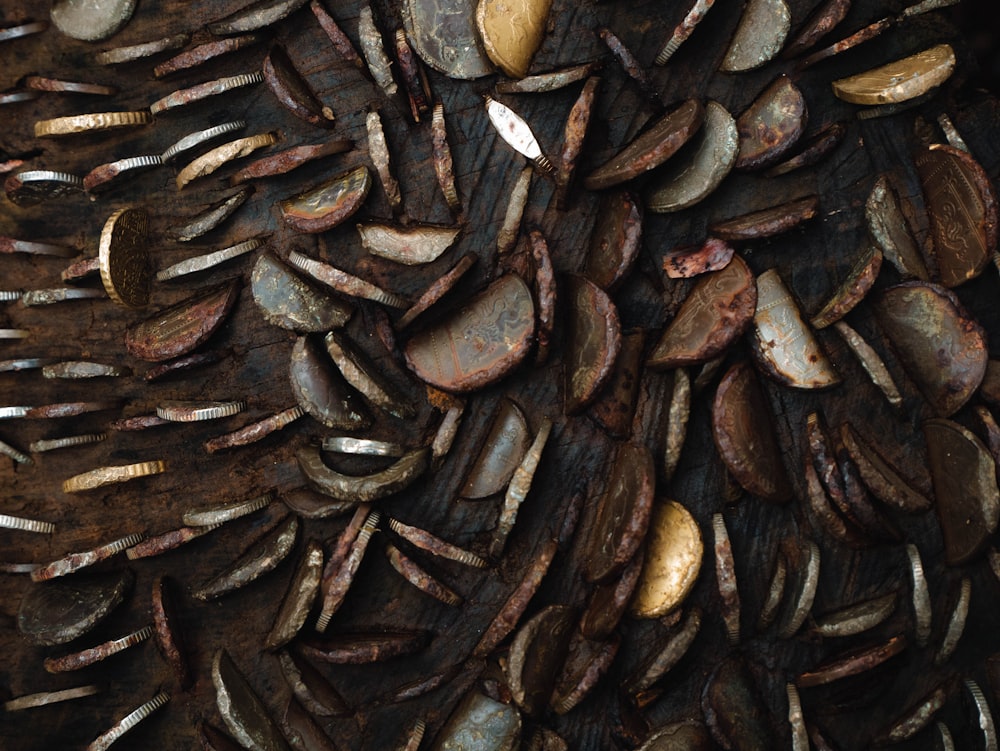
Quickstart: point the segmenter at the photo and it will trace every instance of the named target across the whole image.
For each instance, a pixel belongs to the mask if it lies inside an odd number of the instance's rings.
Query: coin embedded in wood
[[[295,66],[285,49],[277,44],[272,47],[264,62],[263,71],[264,81],[281,104],[293,114],[312,125],[323,127],[332,127],[334,120],[333,111],[321,102],[304,77]]]
[[[946,417],[953,414],[972,397],[985,375],[988,359],[988,345],[985,331],[952,292],[932,283],[908,282],[887,289],[875,305],[879,322],[900,358],[907,372],[914,380],[929,403],[939,415]]]
[[[148,304],[152,279],[152,272],[147,245],[148,215],[144,208],[124,208],[114,212],[105,223],[101,233],[98,252],[99,266],[103,286],[113,301],[128,307],[141,307]]]
[[[422,60],[432,68],[452,78],[461,79],[476,79],[493,73],[493,67],[482,46],[475,22],[475,0],[404,0],[402,7],[402,18],[407,37]]]
[[[573,276],[568,279],[570,309],[568,327],[568,344],[564,371],[565,385],[565,406],[567,413],[579,412],[593,401],[612,374],[621,346],[621,328],[617,309],[609,296],[599,287],[583,277]]]
[[[981,165],[967,152],[941,144],[935,144],[917,155],[915,161],[924,193],[934,241],[934,250],[938,265],[942,284],[947,287],[954,287],[977,276],[984,270],[992,254],[996,252],[998,235],[998,211],[997,196],[991,180]]]
[[[531,293],[526,283],[514,273],[501,277],[442,322],[413,336],[407,343],[404,350],[408,366],[422,380],[445,391],[465,392],[480,388],[502,378],[521,363],[527,354],[533,341],[535,328],[535,311]]]
[[[25,207],[32,206],[45,201],[83,192],[84,184],[81,178],[72,174],[47,170],[24,170],[8,176],[4,182],[4,188],[8,199],[17,206]]]
[[[51,11],[51,19],[54,26],[66,36],[83,41],[98,41],[110,37],[125,25],[131,18],[136,5],[136,0],[53,0]]]
[[[569,605],[549,605],[524,623],[513,638],[508,656],[505,673],[515,702],[529,716],[538,715],[547,705],[567,652],[571,630],[575,624],[575,610]]]
[[[954,71],[956,60],[952,47],[947,44],[940,44],[915,54],[874,69],[832,82],[833,92],[839,99],[856,104],[873,105],[902,102],[921,96],[945,81]]]
[[[512,2],[501,0],[479,0],[476,12],[476,23],[482,43],[489,58],[510,78],[521,79],[527,74],[531,61],[544,38],[551,4],[551,0],[516,0]]]
[[[328,427],[346,430],[357,430],[367,428],[371,423],[371,417],[360,396],[352,389],[322,350],[318,341],[302,336],[297,339],[291,354],[289,371],[292,389],[300,406],[311,416]]]
[[[680,606],[694,585],[700,570],[704,548],[701,531],[691,513],[680,503],[671,500],[656,503],[651,518],[647,540],[645,561],[631,606],[632,615],[641,618],[658,618],[668,614]]]
[[[461,227],[448,227],[430,224],[411,224],[406,227],[375,222],[364,222],[357,225],[362,245],[371,254],[406,265],[419,265],[433,262],[453,244],[461,231]]]
[[[759,169],[776,162],[795,145],[805,131],[808,118],[807,106],[802,93],[787,75],[781,75],[771,83],[737,119],[737,127],[740,139],[739,151],[734,168],[739,169]]]
[[[701,277],[663,333],[648,362],[653,367],[670,368],[704,362],[724,352],[750,326],[757,304],[757,290],[754,275],[740,256],[734,256],[729,264],[721,270],[707,273]]]
[[[357,211],[367,198],[372,182],[370,170],[364,164],[327,180],[318,186],[296,196],[284,200],[279,203],[282,217],[287,224],[297,231],[309,233],[317,233],[330,229],[348,218]]]
[[[88,632],[107,617],[124,599],[130,590],[134,579],[132,573],[126,570],[115,574],[89,575],[79,575],[58,581],[38,583],[31,586],[21,602],[18,614],[18,631],[33,644],[50,645],[66,643]]]
[[[635,195],[622,189],[602,194],[598,208],[596,224],[591,234],[588,253],[583,275],[599,287],[607,291],[612,290],[630,271],[641,247],[642,227],[642,208]]]
[[[269,26],[278,22],[303,6],[307,0],[255,0],[224,17],[208,24],[208,30],[213,34],[221,36],[248,32]]]
[[[719,70],[732,73],[744,72],[761,67],[775,57],[783,45],[791,24],[791,15],[788,5],[782,0],[750,0],[744,8],[740,21]]]
[[[715,237],[731,242],[767,238],[790,230],[802,223],[815,217],[819,208],[819,195],[812,195],[714,223],[710,225],[709,232]]]
[[[708,679],[702,693],[702,710],[709,728],[716,742],[724,748],[763,750],[777,748],[767,707],[751,672],[741,656],[731,656],[719,663]]]
[[[701,102],[694,98],[684,102],[659,120],[607,162],[593,171],[584,179],[584,186],[589,190],[601,190],[630,180],[663,164],[694,136],[702,125],[705,115],[705,109]]]
[[[212,680],[215,687],[217,707],[226,725],[243,747],[267,749],[271,751],[291,751],[289,747],[269,712],[235,664],[225,649],[219,649],[214,656],[212,666]]]
[[[254,299],[269,324],[300,332],[322,332],[343,326],[354,312],[352,306],[345,301],[323,292],[295,274],[281,261],[271,253],[265,252],[258,256],[251,273],[251,289]]]

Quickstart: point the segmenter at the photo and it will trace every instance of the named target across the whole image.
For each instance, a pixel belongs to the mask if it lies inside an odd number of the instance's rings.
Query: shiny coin
[[[158,407],[155,411],[160,418],[174,422],[191,422],[218,419],[231,416],[243,411],[247,405],[244,401],[220,401],[216,402],[170,402]]]
[[[246,121],[238,120],[228,122],[192,133],[182,138],[164,151],[161,157],[165,164],[195,149],[213,142],[221,136],[243,129],[246,125]]]
[[[522,78],[527,74],[531,61],[544,38],[551,0],[517,0],[513,2],[503,2],[499,0],[479,0],[476,12],[476,22],[482,43],[489,58],[509,77],[517,79]]]
[[[94,433],[68,436],[52,439],[43,439],[35,441],[30,444],[30,448],[32,452],[38,453],[99,442],[107,439],[107,433]]]
[[[335,226],[348,218],[357,211],[366,199],[372,183],[371,174],[367,166],[363,165],[338,175],[314,188],[279,203],[282,217],[287,224],[297,231],[311,233],[322,232]]]
[[[110,298],[120,304],[130,307],[140,307],[148,304],[151,282],[151,272],[147,242],[148,216],[146,210],[139,208],[121,208],[110,216],[102,229],[98,253],[102,283]]]
[[[590,190],[600,190],[632,179],[663,164],[694,136],[702,125],[706,110],[699,100],[692,99],[686,101],[659,120],[610,160],[587,176],[583,185]]]
[[[8,89],[0,93],[0,105],[8,105],[35,100],[41,96],[41,92],[33,90],[19,89]]]
[[[177,174],[175,181],[178,190],[182,189],[189,183],[196,179],[210,175],[230,161],[247,156],[257,150],[277,143],[279,139],[277,133],[269,132],[241,138],[219,146],[194,159]]]
[[[31,35],[45,31],[49,26],[49,21],[30,21],[28,22],[0,29],[0,42],[7,41]]]
[[[406,362],[418,377],[430,384],[448,391],[468,391],[498,380],[515,368],[527,355],[534,334],[535,324],[534,304],[529,288],[519,276],[509,274],[502,277],[443,322],[414,336],[405,347]]]
[[[32,334],[29,330],[13,328],[0,328],[0,340],[11,339],[22,339],[27,338]]]
[[[94,55],[94,62],[103,65],[115,65],[130,62],[182,47],[190,41],[190,34],[180,33],[143,43],[104,50]]]
[[[18,614],[18,631],[34,645],[54,645],[68,642],[88,632],[107,617],[124,599],[131,588],[134,577],[128,569],[114,574],[87,576],[83,575],[31,586],[21,602]]]
[[[488,116],[492,125],[503,140],[516,151],[529,159],[543,172],[549,172],[554,171],[551,163],[542,151],[540,145],[527,122],[519,115],[510,108],[487,95],[485,101]]]
[[[125,177],[162,165],[162,158],[158,155],[139,155],[100,165],[84,176],[83,181],[84,187],[87,192],[93,194],[109,190]]]
[[[701,532],[697,523],[686,508],[675,501],[658,502],[653,509],[648,536],[645,562],[631,607],[633,616],[643,618],[658,618],[676,609],[684,600],[694,585],[700,570],[704,548]]]
[[[940,44],[911,56],[859,74],[831,82],[833,92],[839,99],[856,104],[873,105],[902,102],[923,95],[949,78],[955,67],[956,61],[953,49],[947,44]]]
[[[204,271],[251,252],[264,244],[266,240],[259,238],[252,238],[223,249],[184,260],[158,271],[156,275],[156,281],[166,281],[190,274]]]
[[[151,475],[159,474],[167,470],[164,461],[156,460],[123,465],[102,467],[73,476],[64,481],[62,485],[63,492],[68,493],[82,492]]]
[[[381,456],[397,458],[403,456],[407,450],[399,444],[378,440],[357,438],[346,436],[331,436],[324,439],[322,445],[322,450],[338,453],[375,456]]]
[[[134,127],[148,124],[152,122],[152,114],[147,110],[140,111],[93,113],[60,117],[36,122],[34,128],[35,137],[57,136],[73,134],[91,131],[100,131],[128,127]]]
[[[791,13],[784,0],[750,0],[744,8],[740,21],[719,70],[732,73],[749,71],[761,67],[775,57],[783,45],[791,24]]]
[[[55,525],[51,523],[4,514],[0,514],[0,527],[22,531],[44,534],[52,534],[55,530]]]
[[[25,454],[4,441],[0,441],[0,453],[9,457],[19,464],[29,465],[33,463],[31,457]]]
[[[54,0],[51,10],[51,19],[54,26],[66,36],[83,41],[98,41],[110,37],[123,27],[131,19],[137,0]]]
[[[4,183],[5,193],[11,202],[22,207],[32,206],[45,201],[71,195],[83,191],[83,179],[71,174],[46,170],[26,170],[8,176]]]

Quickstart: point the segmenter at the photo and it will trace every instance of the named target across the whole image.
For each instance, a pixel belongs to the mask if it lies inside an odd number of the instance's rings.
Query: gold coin
[[[552,0],[480,0],[477,8],[476,21],[485,50],[490,59],[511,78],[520,79],[525,77],[535,53],[543,40]]]
[[[699,573],[704,549],[701,532],[696,521],[685,507],[675,501],[669,501],[654,508],[649,530],[646,556],[631,608],[634,616],[645,618],[657,618],[670,612],[680,605],[693,587]]]
[[[956,59],[952,47],[947,44],[940,44],[905,58],[859,74],[833,81],[831,85],[836,96],[845,101],[856,104],[873,105],[904,102],[922,95],[945,81],[955,69]]]
[[[142,125],[152,122],[152,114],[147,110],[139,111],[92,113],[61,117],[35,122],[34,135],[38,137],[66,135],[88,131],[94,131]]]
[[[95,489],[111,484],[123,482],[140,477],[162,473],[166,468],[165,463],[160,460],[125,465],[100,467],[96,469],[73,476],[63,482],[63,492],[72,493]]]
[[[143,208],[123,208],[112,214],[105,224],[99,242],[99,268],[103,285],[111,299],[120,304],[131,307],[140,307],[148,304],[152,275],[147,245],[148,215]]]
[[[278,140],[277,133],[269,132],[237,139],[217,147],[198,157],[191,162],[179,172],[176,178],[176,184],[179,191],[192,180],[211,174],[229,161],[246,156],[258,149],[275,144]]]

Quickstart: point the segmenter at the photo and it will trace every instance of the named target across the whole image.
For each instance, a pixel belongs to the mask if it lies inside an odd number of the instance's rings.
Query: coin
[[[83,41],[98,41],[110,37],[125,25],[131,19],[137,0],[54,0],[51,10],[51,19],[54,26],[66,36]]]
[[[404,0],[402,10],[403,22],[407,37],[422,60],[432,68],[452,78],[461,79],[473,79],[488,75],[493,72],[489,59],[482,48],[475,22],[474,0]]]
[[[552,0],[517,0],[513,3],[506,0],[479,0],[476,15],[476,22],[484,47],[490,59],[510,78],[521,79],[527,74],[531,61],[544,38]]]
[[[121,208],[110,216],[102,230],[99,243],[99,265],[102,282],[106,291],[114,302],[130,307],[143,307],[149,300],[152,274],[147,245],[148,215],[144,208]]]
[[[72,174],[47,170],[25,170],[8,176],[3,186],[8,199],[16,205],[23,207],[33,206],[44,201],[58,198],[82,191],[83,187],[82,179]]]
[[[223,135],[243,129],[246,125],[246,121],[238,120],[228,122],[192,133],[182,138],[164,151],[161,157],[165,163],[170,161],[184,153],[211,142]]]
[[[255,72],[226,77],[206,82],[187,88],[176,91],[150,104],[150,112],[155,115],[213,96],[225,93],[235,89],[259,83],[264,80],[263,74]]]
[[[70,81],[39,76],[26,76],[22,84],[29,89],[42,91],[87,94],[109,96],[113,96],[118,93],[118,87],[84,82]]]
[[[130,571],[124,570],[118,573],[98,576],[79,576],[31,586],[22,600],[18,612],[18,631],[33,644],[48,646],[69,642],[89,631],[108,616],[124,599],[135,579]]]
[[[71,477],[64,481],[62,485],[63,493],[73,493],[96,489],[111,484],[119,483],[146,476],[159,474],[167,470],[164,461],[155,460],[124,465],[100,467]],[[137,540],[126,547],[141,541]]]
[[[39,33],[47,29],[50,24],[46,21],[33,21],[0,29],[0,42],[7,41],[34,34]]]
[[[57,136],[73,134],[89,131],[98,131],[143,125],[152,122],[152,114],[147,110],[135,111],[92,113],[60,117],[36,121],[34,128],[35,137]]]
[[[273,145],[278,142],[279,138],[276,132],[266,132],[238,139],[219,146],[193,160],[180,171],[176,177],[176,184],[178,191],[195,179],[209,175],[216,171],[228,162],[248,155],[261,148]]]
[[[109,190],[124,177],[136,172],[144,171],[154,167],[162,165],[162,157],[158,155],[141,155],[126,158],[100,165],[84,176],[83,181],[84,187],[87,192],[92,194]]]
[[[167,51],[182,47],[190,41],[190,33],[181,33],[143,43],[127,46],[114,48],[102,51],[94,55],[94,62],[103,65],[119,64],[133,61]]]

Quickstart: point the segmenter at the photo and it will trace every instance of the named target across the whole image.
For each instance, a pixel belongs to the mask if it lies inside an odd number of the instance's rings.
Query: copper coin
[[[295,66],[285,49],[279,45],[274,45],[264,61],[263,70],[264,80],[274,95],[283,106],[296,116],[312,125],[323,127],[333,127],[334,117],[332,110],[321,102],[306,80]]]
[[[954,287],[980,274],[986,266],[997,246],[998,232],[998,214],[997,197],[991,181],[983,168],[969,153],[941,144],[935,144],[917,156],[916,163],[927,205],[942,284],[947,287]]]
[[[704,362],[722,353],[746,331],[753,318],[757,302],[756,282],[753,273],[740,256],[735,256],[725,268],[702,276],[667,327],[648,361],[652,367],[670,368]]]
[[[921,282],[908,282],[889,288],[876,303],[876,311],[880,324],[899,356],[907,372],[914,380],[927,400],[938,414],[945,417],[952,415],[968,401],[983,380],[988,360],[988,345],[985,332],[952,292],[934,284]]]
[[[771,411],[754,370],[748,362],[740,362],[731,367],[719,384],[713,405],[712,418],[713,435],[721,457],[729,470],[740,484],[750,492],[772,502],[783,503],[791,498],[792,491],[782,459],[783,453],[773,426]]]
[[[752,212],[710,225],[709,232],[716,237],[731,242],[771,237],[787,231],[816,216],[819,206],[819,195],[811,195],[806,197]]]
[[[631,432],[642,369],[642,358],[645,339],[644,331],[623,332],[621,350],[616,362],[614,370],[607,384],[590,408],[588,415],[611,435],[617,438],[627,438]]]
[[[298,337],[292,352],[289,373],[293,391],[300,406],[311,416],[328,427],[349,430],[363,429],[371,424],[371,418],[361,398],[348,384],[326,355],[321,350],[319,343],[307,337]]]
[[[547,706],[568,649],[570,633],[576,621],[573,607],[566,605],[549,605],[531,618],[516,632],[511,644],[505,671],[514,701],[529,716],[537,715]]]
[[[582,277],[572,276],[568,280],[570,312],[568,342],[564,373],[565,381],[565,400],[567,413],[576,413],[591,403],[611,376],[621,347],[620,322],[616,307],[608,295],[600,288]]]
[[[808,117],[806,102],[801,92],[787,75],[782,75],[769,85],[747,109],[736,119],[740,140],[739,152],[735,165],[736,169],[758,169],[772,164],[781,158],[799,139],[805,130]]]
[[[25,170],[9,175],[4,182],[4,188],[8,199],[17,206],[24,207],[32,206],[42,202],[82,192],[84,187],[82,178],[72,174],[45,170]]]
[[[531,437],[526,419],[520,408],[509,399],[504,399],[500,403],[478,455],[469,468],[466,481],[460,492],[461,497],[468,499],[482,499],[499,492],[507,485],[528,449]]]
[[[493,73],[493,68],[481,44],[476,26],[473,0],[405,0],[402,5],[403,22],[407,37],[422,60],[432,68],[452,78],[463,79],[474,79]]]
[[[150,318],[131,327],[126,331],[125,344],[127,351],[134,356],[152,362],[159,362],[187,354],[208,340],[222,324],[234,305],[240,290],[240,283],[236,281],[200,292],[167,308]]]
[[[630,271],[641,247],[642,227],[642,208],[634,194],[624,191],[615,191],[602,196],[599,204],[597,221],[591,234],[588,253],[583,275],[595,284],[605,290],[612,290]]]
[[[706,112],[700,101],[692,99],[686,101],[659,120],[610,160],[586,177],[583,185],[589,190],[598,190],[610,187],[634,178],[662,164],[680,149],[701,127]]]
[[[520,364],[530,350],[535,330],[535,311],[530,289],[518,275],[510,274],[501,277],[442,322],[412,337],[404,348],[407,365],[422,380],[445,391],[465,392],[480,388],[503,377]]]
[[[362,165],[334,177],[311,190],[279,202],[282,217],[287,224],[297,231],[311,233],[323,232],[339,224],[357,211],[367,198],[372,182],[370,170],[366,166]]]

